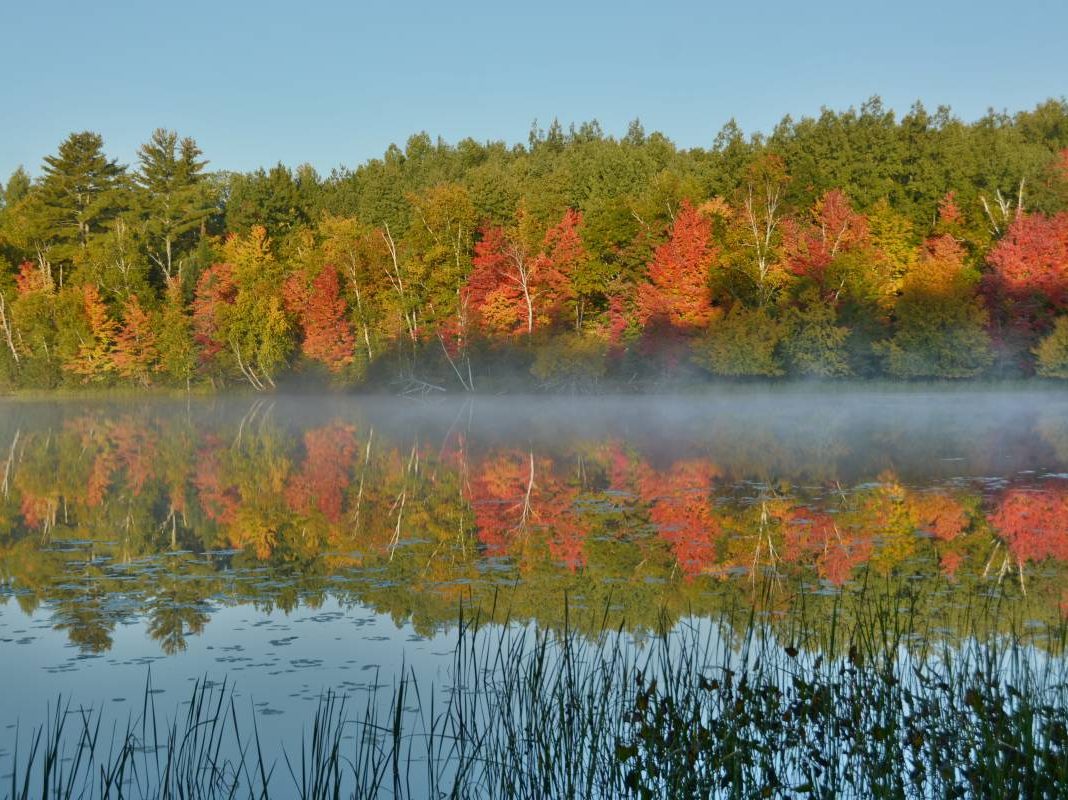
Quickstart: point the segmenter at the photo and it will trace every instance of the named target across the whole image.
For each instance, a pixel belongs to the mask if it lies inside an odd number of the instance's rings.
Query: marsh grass
[[[830,614],[811,615],[804,606],[787,620],[740,608],[714,621],[691,619],[643,642],[606,627],[594,638],[574,632],[482,623],[480,614],[460,615],[448,686],[421,685],[412,669],[402,666],[395,681],[361,697],[325,692],[299,740],[278,754],[263,746],[253,713],[246,713],[226,683],[198,682],[183,712],[163,722],[149,684],[140,710],[122,727],[107,727],[101,713],[59,702],[11,760],[7,792],[11,798],[237,798],[446,797],[513,798],[874,797],[879,798],[1068,797],[1068,687],[1064,656],[1066,625],[991,640],[980,633],[982,621],[988,614],[1011,613],[992,599],[963,610],[976,634],[950,642],[920,623],[908,585],[886,582],[837,597]]]

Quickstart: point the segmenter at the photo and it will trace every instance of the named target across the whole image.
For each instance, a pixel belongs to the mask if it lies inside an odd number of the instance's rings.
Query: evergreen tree
[[[244,234],[257,225],[263,225],[272,236],[282,236],[306,223],[308,219],[308,211],[305,207],[307,191],[307,175],[302,176],[306,180],[304,193],[290,169],[279,163],[268,172],[261,169],[249,174],[232,175],[226,207],[226,226],[229,231]]]
[[[29,194],[31,187],[31,179],[23,167],[19,166],[11,175],[6,185],[0,193],[0,208],[4,208],[13,206]]]
[[[182,250],[192,246],[196,233],[201,229],[211,212],[213,205],[203,173],[207,161],[201,159],[202,152],[192,138],[179,139],[175,132],[157,129],[139,151],[139,168],[133,179],[141,190],[138,196],[138,211],[142,220],[149,256],[168,280],[174,273],[176,258]]]
[[[125,167],[108,158],[103,151],[103,140],[100,135],[87,131],[72,134],[61,144],[57,154],[44,158],[43,177],[36,195],[37,204],[32,215],[35,243],[39,247],[50,247],[50,259],[63,263],[73,261],[76,255],[87,246],[91,237],[105,230],[107,225],[122,210]]]

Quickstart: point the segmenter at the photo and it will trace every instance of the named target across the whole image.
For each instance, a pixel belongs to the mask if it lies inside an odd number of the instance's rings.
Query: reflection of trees
[[[285,494],[288,505],[296,512],[304,514],[316,508],[329,522],[336,524],[341,520],[343,495],[349,484],[353,458],[357,448],[356,431],[352,426],[337,424],[307,431],[304,436],[305,456],[300,470],[289,479]]]
[[[148,619],[148,633],[158,641],[166,654],[171,655],[186,649],[186,636],[199,634],[208,622],[210,607],[206,599],[218,588],[218,582],[204,568],[203,564],[180,564],[172,556],[161,564],[163,570],[156,585],[156,590],[147,600],[144,612]]]
[[[1011,488],[1002,493],[988,521],[999,537],[984,572],[987,573],[1001,554],[1000,565],[996,569],[1000,581],[1014,562],[1019,575],[1020,585],[1024,589],[1024,564],[1051,560],[1063,563],[1068,561],[1068,480],[1051,480],[1037,486]]]
[[[520,617],[559,621],[565,592],[574,609],[611,609],[631,627],[653,627],[662,608],[670,615],[711,611],[726,598],[756,600],[764,577],[774,576],[776,605],[798,602],[798,585],[843,587],[866,572],[887,577],[921,574],[925,586],[952,577],[935,602],[950,604],[955,594],[999,585],[1038,615],[1060,612],[1068,563],[1068,479],[1022,477],[999,489],[965,481],[905,483],[897,472],[880,469],[850,486],[828,477],[849,451],[831,434],[800,482],[789,470],[790,447],[782,442],[754,479],[760,455],[717,451],[697,432],[683,449],[599,436],[518,447],[510,436],[481,438],[467,429],[384,435],[346,414],[292,430],[278,414],[258,406],[242,420],[217,419],[208,424],[189,414],[162,415],[143,412],[70,414],[61,424],[22,425],[0,452],[0,591],[16,592],[24,608],[46,605],[74,643],[87,650],[107,649],[115,623],[141,613],[166,653],[177,651],[210,620],[209,597],[285,609],[321,602],[330,594],[414,621],[423,631],[453,620],[459,600],[487,608],[495,602]]]
[[[95,653],[107,651],[112,643],[111,633],[122,615],[110,611],[108,607],[109,596],[105,587],[96,579],[100,573],[96,568],[85,569],[82,582],[76,584],[64,583],[55,587],[49,598],[52,609],[53,624],[56,629],[66,631],[72,643],[84,652]]]
[[[851,576],[855,568],[870,558],[873,547],[872,537],[863,535],[863,528],[840,526],[835,516],[824,512],[793,508],[788,512],[785,522],[785,538],[783,556],[786,563],[800,563],[806,560],[813,562],[818,574],[835,585],[842,586]]]
[[[665,471],[655,471],[647,467],[643,468],[638,479],[638,494],[649,507],[650,520],[661,536],[671,547],[680,570],[688,577],[713,570],[717,562],[716,540],[721,534],[721,527],[712,507],[712,490],[716,472],[716,467],[706,460],[689,460],[677,463]]]
[[[479,539],[487,556],[496,557],[520,555],[520,563],[530,567],[547,557],[573,571],[585,563],[584,546],[585,530],[577,516],[576,501],[582,489],[575,477],[567,474],[568,464],[550,458],[536,457],[533,451],[504,450],[479,458],[472,468],[468,488],[468,498],[473,511]]]

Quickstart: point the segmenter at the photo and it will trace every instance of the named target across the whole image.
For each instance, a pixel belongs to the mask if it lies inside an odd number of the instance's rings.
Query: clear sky
[[[71,131],[90,129],[103,134],[108,153],[127,164],[154,127],[165,127],[196,138],[215,169],[245,170],[276,163],[310,162],[324,174],[338,164],[353,166],[420,130],[445,137],[525,141],[532,122],[599,120],[607,132],[621,135],[635,116],[650,130],[661,130],[682,146],[707,145],[732,115],[747,132],[770,129],[784,114],[813,115],[824,105],[840,110],[879,93],[886,104],[903,112],[918,98],[931,108],[944,103],[969,120],[991,107],[1013,111],[1068,93],[1068,3],[1063,0],[882,0],[648,2],[572,0],[437,2],[185,0],[166,4],[132,0],[61,2],[54,0],[0,0],[0,180],[21,163],[36,175],[41,161]]]

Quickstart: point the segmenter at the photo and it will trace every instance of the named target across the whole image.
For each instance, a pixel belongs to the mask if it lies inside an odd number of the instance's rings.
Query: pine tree
[[[89,132],[73,133],[60,145],[58,154],[44,158],[43,172],[44,176],[37,193],[33,225],[38,246],[51,245],[50,257],[57,262],[69,262],[88,244],[90,237],[105,230],[107,225],[121,210],[123,204],[122,191],[126,169],[104,154],[102,136]]]
[[[211,213],[212,203],[204,178],[204,168],[208,162],[201,159],[202,152],[192,138],[179,139],[176,133],[158,128],[139,150],[139,167],[134,179],[140,190],[137,209],[143,222],[150,257],[168,279],[174,275],[176,248],[193,245],[193,238]]]
[[[2,192],[0,192],[0,207],[10,207],[14,205],[22,199],[29,193],[31,186],[31,181],[29,176],[23,167],[19,166],[12,174]]]

